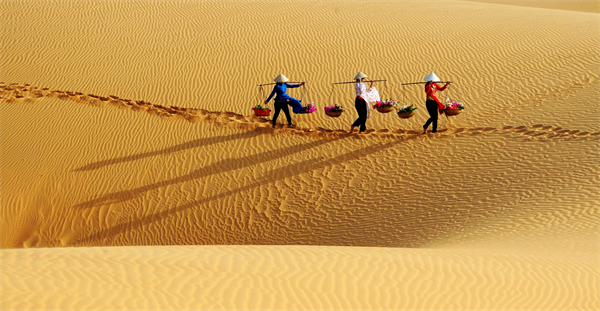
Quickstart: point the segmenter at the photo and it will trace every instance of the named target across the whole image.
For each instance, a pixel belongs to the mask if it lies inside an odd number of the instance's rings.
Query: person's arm
[[[277,89],[277,84],[273,89],[272,93],[270,95],[266,101],[265,100],[265,104],[267,104],[275,94]]]
[[[298,84],[297,85],[289,84],[286,83],[287,87],[290,88],[297,88],[303,85],[304,85],[304,83]]]
[[[450,83],[448,82],[444,85],[445,86],[440,88],[436,83],[436,88],[440,91],[444,91],[449,85]]]

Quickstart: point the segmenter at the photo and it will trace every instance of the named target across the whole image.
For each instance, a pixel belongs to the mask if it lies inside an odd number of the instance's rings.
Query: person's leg
[[[288,101],[289,105],[293,107],[292,111],[297,114],[300,113],[304,113],[304,110],[300,101],[294,98],[289,98]]]
[[[359,99],[357,104],[356,105],[357,112],[359,113],[360,124],[360,128],[359,131],[361,132],[365,132],[366,130],[366,124],[367,116],[368,110],[367,112],[366,102],[363,100]]]
[[[276,102],[275,102],[274,106],[275,108],[275,112],[273,117],[272,122],[273,127],[275,127],[276,123],[276,121],[280,112],[281,108],[282,105]],[[287,107],[286,108],[287,110]]]
[[[427,129],[432,122],[433,121],[431,117],[430,117],[423,126],[425,133]]]
[[[283,111],[286,117],[288,124],[289,125],[291,126],[292,125],[292,121],[288,106],[287,104],[283,104],[281,108]]]
[[[427,110],[430,116],[430,117],[427,121],[423,127],[425,131],[426,131],[430,124],[433,123],[433,132],[435,133],[437,129],[437,125],[438,111],[437,104],[435,101],[427,100],[426,105]]]
[[[430,101],[430,103],[428,107],[428,111],[430,114],[432,121],[432,133],[436,133],[437,131],[437,125],[439,114],[439,109],[437,105],[437,102],[433,101]]]
[[[359,100],[361,103],[363,102],[358,99],[355,99],[355,107],[359,116],[354,122],[351,126],[351,132],[353,132],[355,126],[356,127],[361,125],[362,118],[361,120],[361,114],[359,106]]]

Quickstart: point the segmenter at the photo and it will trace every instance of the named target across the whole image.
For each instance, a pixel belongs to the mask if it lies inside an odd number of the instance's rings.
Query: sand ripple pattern
[[[0,250],[3,266],[1,277],[4,298],[1,305],[3,309],[75,309],[96,310],[117,309],[140,310],[156,309],[169,310],[173,309],[330,310],[443,310],[456,309],[465,310],[562,309],[593,310],[599,307],[598,294],[600,277],[598,271],[588,264],[544,257],[466,250],[416,250],[344,247],[329,248],[302,246],[236,246],[161,246],[155,247],[73,248],[56,249],[51,255],[41,250]],[[40,289],[53,294],[41,299],[36,294]],[[28,274],[20,273],[26,266]]]
[[[136,111],[143,111],[159,117],[185,120],[192,123],[205,122],[227,127],[243,129],[256,129],[264,133],[284,133],[302,135],[309,135],[315,137],[337,138],[349,135],[349,131],[329,129],[320,127],[309,127],[285,128],[279,123],[275,128],[271,128],[272,119],[252,115],[246,116],[230,112],[209,111],[202,109],[185,108],[173,106],[165,106],[141,100],[122,99],[115,95],[103,96],[78,92],[51,90],[47,88],[39,88],[28,84],[6,83],[0,81],[0,100],[9,103],[32,103],[37,99],[43,97],[57,98],[86,104],[97,107],[103,107],[110,105],[123,109],[130,109]],[[600,132],[595,132],[564,129],[563,127],[540,124],[529,126],[504,126],[499,128],[489,127],[439,129],[440,136],[451,134],[466,134],[470,135],[491,134],[516,134],[535,139],[563,139],[567,138],[580,140],[589,138],[596,139],[600,137]],[[395,130],[386,128],[377,130],[369,129],[362,135],[355,137],[386,137],[390,138],[400,136],[421,134],[421,131],[399,129]]]
[[[52,89],[75,89],[87,94],[119,94],[124,98],[139,98],[168,107],[173,106],[214,111],[229,111],[244,115],[261,99],[257,98],[257,84],[269,82],[281,71],[293,80],[306,80],[318,109],[333,103],[340,103],[353,110],[353,86],[337,86],[331,97],[331,82],[350,80],[360,69],[376,79],[388,79],[387,87],[380,85],[381,96],[397,98],[401,103],[420,105],[416,115],[425,118],[423,89],[417,86],[403,87],[402,82],[420,81],[432,69],[444,78],[457,83],[441,96],[459,99],[469,106],[469,117],[455,122],[461,127],[473,127],[484,124],[496,127],[526,118],[534,124],[547,124],[549,120],[576,121],[584,128],[598,123],[599,112],[596,102],[600,95],[600,39],[597,34],[597,14],[528,8],[463,1],[420,1],[416,4],[408,1],[305,1],[236,1],[234,5],[217,1],[78,1],[66,2],[44,1],[35,6],[26,1],[4,1],[2,5],[1,67],[0,80],[48,86]],[[321,114],[300,117],[298,126],[307,127],[304,122],[320,127],[345,130],[350,120],[345,117],[333,120]],[[375,113],[369,122],[373,129],[382,129],[393,123],[395,127],[405,126],[407,121]],[[292,96],[303,98],[300,90],[289,90]],[[572,110],[575,100],[588,104]],[[529,115],[532,107],[546,113]],[[433,33],[440,34],[433,40],[422,39]],[[23,21],[23,14],[32,17]],[[355,23],[359,19],[369,23]]]

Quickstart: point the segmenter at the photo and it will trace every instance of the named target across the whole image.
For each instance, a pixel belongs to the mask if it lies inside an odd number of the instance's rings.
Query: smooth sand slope
[[[600,309],[599,281],[600,183],[600,14],[463,1],[199,2],[5,2],[0,3],[1,40],[0,51],[0,225],[2,309],[118,309],[179,308],[240,309]],[[293,80],[308,81],[308,95],[320,110],[313,115],[293,116],[298,129],[269,128],[269,119],[252,117],[250,108],[258,102],[256,84],[268,82],[281,71]],[[331,88],[331,82],[350,80],[358,70],[388,81],[379,93],[420,107],[412,120],[374,112],[366,135],[347,135],[348,126],[355,117],[352,86]],[[459,99],[468,106],[460,116],[440,119],[440,134],[418,135],[427,116],[421,87],[401,87],[400,82],[418,81],[432,70],[457,84],[441,95]],[[337,120],[323,115],[322,107],[335,101],[350,108]],[[292,90],[291,95],[302,97],[302,91]]]
[[[596,13],[600,13],[600,1],[595,0],[593,1],[584,1],[570,0],[568,1],[556,0],[486,0],[467,0],[485,3],[531,7],[536,8],[541,8],[561,10],[566,10],[582,12]]]
[[[436,309],[505,310],[509,309],[564,310],[597,310],[598,268],[586,259],[570,260],[505,251],[450,249],[404,249],[382,248],[294,246],[157,246],[149,247],[131,246],[106,248],[76,248],[9,250],[2,251],[3,273],[2,277],[3,297],[12,297],[3,301],[3,310],[12,307],[27,309],[94,309],[99,310],[122,309],[208,309],[213,310],[236,309],[281,309],[304,310],[308,309],[411,310]]]

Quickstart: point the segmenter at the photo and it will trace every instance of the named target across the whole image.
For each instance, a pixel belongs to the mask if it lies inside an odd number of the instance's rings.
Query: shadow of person
[[[150,157],[178,152],[189,149],[201,147],[223,142],[245,138],[244,139],[255,137],[264,134],[258,131],[248,131],[246,132],[223,136],[204,138],[191,141],[159,150],[123,157],[95,162],[73,170],[74,171],[86,171],[95,170],[103,167],[120,163],[134,161]]]
[[[208,203],[212,201],[224,198],[268,184],[270,184],[313,171],[337,165],[344,162],[358,160],[372,154],[383,151],[403,142],[403,139],[382,144],[367,147],[342,154],[334,158],[327,159],[323,157],[319,157],[296,163],[269,171],[252,183],[235,189],[230,190],[183,205],[174,207],[155,213],[138,218],[115,225],[78,240],[71,243],[75,244],[80,243],[86,245],[88,243],[112,237],[123,232],[129,231],[158,222],[182,212]],[[97,203],[90,200],[90,202],[82,203],[82,207],[90,207],[91,203]],[[327,141],[318,141],[311,144],[322,144]],[[159,187],[158,183],[150,186],[153,187]],[[306,146],[302,146],[301,150],[306,150]]]
[[[240,169],[291,155],[329,143],[343,138],[337,139],[323,139],[304,144],[292,146],[280,149],[268,151],[253,155],[237,158],[224,159],[196,170],[186,175],[159,182],[133,189],[111,193],[92,200],[75,205],[74,208],[91,208],[95,206],[107,204],[112,204],[130,200],[149,191],[175,184],[182,183],[226,172]]]

